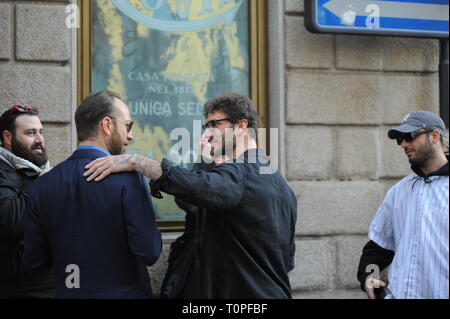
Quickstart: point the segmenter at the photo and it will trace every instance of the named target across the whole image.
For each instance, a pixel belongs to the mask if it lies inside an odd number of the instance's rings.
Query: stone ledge
[[[366,294],[360,290],[353,289],[351,290],[330,290],[322,291],[302,292],[298,292],[293,294],[293,299],[367,299]]]

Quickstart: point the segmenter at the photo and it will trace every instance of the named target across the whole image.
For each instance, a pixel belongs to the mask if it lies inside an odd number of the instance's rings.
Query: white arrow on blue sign
[[[433,37],[448,38],[449,34],[449,0],[305,0],[305,24],[308,29],[313,32],[352,33],[357,33],[387,35],[410,36]]]

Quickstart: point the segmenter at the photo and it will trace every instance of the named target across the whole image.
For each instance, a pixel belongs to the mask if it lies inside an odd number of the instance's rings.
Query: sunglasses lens
[[[404,139],[407,142],[411,142],[414,138],[414,136],[410,133],[405,133],[407,134],[402,134],[402,136],[401,136],[396,139],[399,146],[400,145],[401,145]]]
[[[216,121],[214,120],[212,120],[208,122],[207,123],[202,125],[202,129],[205,130],[208,128],[212,128],[216,126]]]

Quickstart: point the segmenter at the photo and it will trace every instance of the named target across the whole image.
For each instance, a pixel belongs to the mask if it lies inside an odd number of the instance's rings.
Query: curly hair
[[[257,112],[253,102],[249,97],[245,96],[235,93],[226,93],[221,95],[206,102],[203,110],[203,114],[205,118],[210,114],[216,111],[220,111],[224,112],[232,123],[236,123],[240,120],[245,119],[248,121],[248,128],[252,128],[256,133],[259,127],[259,116]]]

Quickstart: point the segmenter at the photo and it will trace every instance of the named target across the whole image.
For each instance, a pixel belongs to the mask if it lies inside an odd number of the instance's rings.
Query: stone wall
[[[421,108],[439,113],[438,74],[439,44],[437,40],[407,38],[317,34],[309,33],[304,26],[303,0],[286,0],[284,17],[285,29],[285,87],[286,176],[298,197],[299,205],[298,210],[296,268],[293,273],[292,284],[295,298],[365,298],[356,279],[357,268],[362,248],[367,241],[367,231],[374,214],[388,189],[400,178],[410,173],[409,165],[405,156],[395,142],[387,138],[387,130],[400,122],[408,112]]]
[[[4,111],[7,107],[17,103],[35,105],[41,107],[41,120],[45,128],[44,136],[51,163],[55,165],[64,160],[70,155],[72,148],[72,93],[72,70],[70,62],[72,58],[71,31],[65,25],[66,14],[65,9],[69,1],[0,1],[0,112]]]

